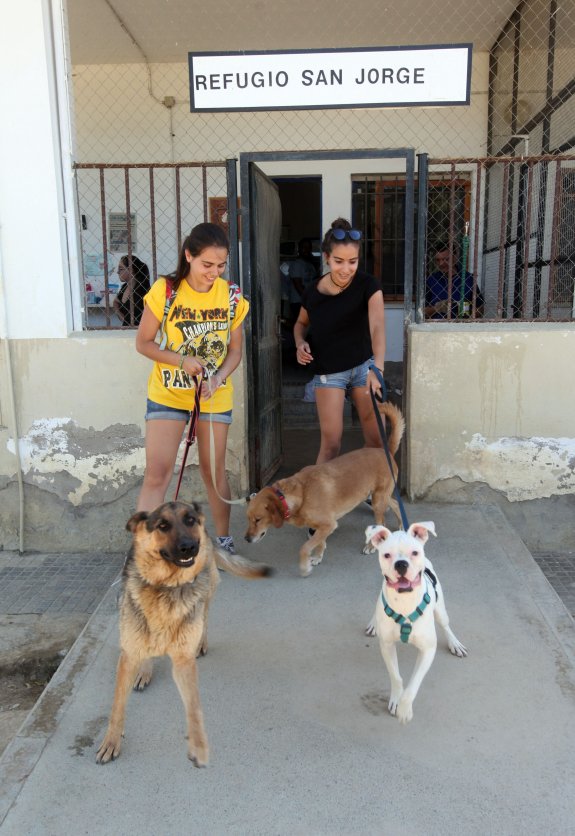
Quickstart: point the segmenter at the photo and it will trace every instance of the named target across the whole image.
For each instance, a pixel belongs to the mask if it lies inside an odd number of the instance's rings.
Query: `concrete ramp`
[[[224,574],[210,614],[210,654],[199,662],[200,689],[211,750],[211,765],[200,771],[187,760],[182,706],[166,660],[159,661],[149,690],[130,697],[123,753],[116,762],[99,767],[94,760],[111,705],[117,652],[116,586],[109,593],[0,762],[0,817],[3,834],[268,834],[459,834],[574,833],[574,623],[501,512],[493,507],[416,505],[407,506],[409,521],[434,519],[439,536],[426,549],[441,579],[454,632],[470,651],[467,660],[450,656],[441,636],[437,656],[416,700],[413,722],[403,727],[386,711],[389,683],[377,642],[363,635],[382,583],[377,558],[360,554],[365,526],[373,521],[367,507],[355,509],[330,539],[323,564],[306,579],[298,577],[297,551],[305,533],[290,526],[271,533],[259,544],[242,548],[244,555],[273,564],[278,571],[272,579],[250,583]],[[413,648],[400,646],[399,659],[405,682],[416,657]],[[234,532],[241,543],[244,515],[234,509]]]

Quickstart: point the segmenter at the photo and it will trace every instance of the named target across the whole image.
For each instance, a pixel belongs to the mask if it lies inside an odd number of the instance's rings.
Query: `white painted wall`
[[[74,228],[74,208],[70,200],[70,165],[63,157],[69,147],[65,108],[58,110],[62,89],[57,79],[56,65],[66,60],[58,17],[50,24],[52,11],[48,0],[20,0],[4,10],[0,36],[0,111],[4,116],[0,139],[0,233],[3,315],[0,319],[0,334],[16,338],[45,337],[65,337],[73,326],[72,309],[79,313],[78,276],[70,282],[70,258],[65,215]]]
[[[441,323],[411,326],[409,332],[410,361],[408,375],[409,418],[406,436],[409,447],[409,491],[413,497],[422,497],[433,488],[435,497],[441,496],[441,485],[456,477],[464,483],[487,485],[513,502],[575,493],[575,438],[573,418],[575,411],[575,389],[565,383],[572,379],[572,359],[575,354],[575,328],[559,323],[501,323],[468,326]]]
[[[473,57],[470,106],[460,107],[398,108],[236,113],[189,113],[188,64],[151,64],[150,68],[155,97],[150,96],[144,64],[74,65],[74,85],[79,162],[107,161],[128,162],[226,159],[244,151],[409,147],[428,152],[435,157],[480,156],[485,153],[487,119],[488,54],[476,53]],[[161,102],[165,96],[174,96],[176,103],[171,113]]]

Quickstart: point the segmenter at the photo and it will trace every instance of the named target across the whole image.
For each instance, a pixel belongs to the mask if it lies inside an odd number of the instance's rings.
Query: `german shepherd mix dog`
[[[172,672],[186,711],[189,758],[198,768],[208,763],[208,745],[198,691],[196,657],[207,653],[207,620],[209,604],[219,582],[218,567],[233,574],[248,578],[260,578],[272,574],[271,568],[215,548],[206,531],[200,505],[169,501],[150,513],[138,512],[131,517],[126,526],[133,536],[133,543],[124,566],[120,611],[120,652],[113,705],[105,737],[97,752],[96,761],[103,764],[119,756],[123,734],[126,704],[132,686],[144,687],[151,678],[150,658],[168,654],[172,661]]]
[[[401,526],[401,518],[398,504],[392,496],[397,470],[397,463],[392,459],[393,475],[384,449],[379,448],[362,448],[342,455],[322,464],[307,466],[290,477],[279,480],[271,486],[262,489],[250,499],[247,508],[248,527],[244,538],[250,543],[255,543],[262,539],[270,527],[280,528],[286,522],[296,526],[310,528],[310,537],[300,550],[299,557],[300,574],[305,577],[321,562],[326,546],[326,539],[337,527],[337,521],[356,507],[371,494],[371,503],[376,524],[383,524],[386,510],[391,506]],[[387,444],[392,457],[397,452],[404,430],[404,421],[401,411],[393,403],[385,402],[378,405],[382,417],[388,419],[391,427]],[[364,553],[371,553],[376,549],[369,543],[363,547]]]

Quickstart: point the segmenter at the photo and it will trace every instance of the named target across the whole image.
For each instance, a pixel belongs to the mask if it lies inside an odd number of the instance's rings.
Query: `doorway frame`
[[[407,366],[407,329],[412,320],[413,273],[414,254],[413,249],[414,211],[415,148],[382,149],[372,148],[357,150],[245,152],[239,155],[240,177],[240,197],[242,233],[242,250],[241,257],[243,292],[249,298],[258,289],[251,268],[253,238],[249,184],[249,169],[251,163],[332,161],[375,159],[373,160],[405,159],[406,191],[405,222],[405,236],[410,245],[405,247],[404,262],[404,346],[403,350],[404,380]],[[248,478],[251,491],[255,483],[256,475],[255,449],[256,413],[255,383],[253,379],[253,323],[251,315],[245,324],[246,364],[246,399],[248,407],[247,418],[248,453]],[[407,400],[404,386],[404,413],[407,409]],[[407,460],[403,465],[407,469]]]

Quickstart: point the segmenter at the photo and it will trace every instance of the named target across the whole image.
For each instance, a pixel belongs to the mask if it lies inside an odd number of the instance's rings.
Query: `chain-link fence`
[[[541,320],[562,321],[575,319],[574,277],[575,273],[575,155],[537,157],[487,158],[476,160],[431,160],[429,164],[429,186],[427,208],[426,282],[422,293],[424,318],[434,320],[459,320],[463,318],[490,320]]]
[[[85,319],[87,329],[133,327],[138,325],[143,309],[143,298],[155,277],[172,273],[175,269],[181,243],[192,227],[201,221],[212,221],[229,231],[227,166],[225,162],[140,165],[82,164],[76,165],[79,212],[82,221],[81,244],[84,269]]]
[[[78,170],[85,282],[89,292],[88,325],[118,325],[108,293],[119,256],[129,254],[128,227],[132,236],[131,251],[149,266],[153,276],[174,268],[179,237],[174,169],[155,168],[157,253],[154,262],[149,189],[149,164],[174,164],[232,159],[242,152],[330,149],[411,148],[429,157],[427,224],[425,230],[427,275],[438,271],[437,253],[442,251],[448,286],[441,310],[426,317],[502,319],[573,319],[575,229],[572,222],[573,164],[567,153],[575,147],[574,0],[526,0],[520,4],[490,1],[469,6],[450,0],[429,0],[424,17],[408,4],[396,7],[364,0],[352,9],[338,0],[318,0],[312,10],[301,1],[266,3],[266,16],[256,8],[215,0],[208,10],[195,4],[178,7],[178,16],[150,0],[136,7],[121,0],[68,0],[77,159],[80,164],[129,164],[130,200],[128,209],[125,168],[105,168],[105,188],[100,168]],[[473,43],[470,105],[463,107],[413,107],[213,113],[191,113],[187,51],[215,51],[337,48],[430,44]],[[367,233],[366,266],[380,276],[387,296],[402,296],[404,289],[401,210],[406,181],[392,171],[366,176],[349,171],[351,209]],[[225,168],[209,169],[208,204],[199,169],[190,168],[181,192],[183,229],[211,215],[209,200],[225,197]],[[101,261],[105,261],[104,282],[92,281]],[[105,233],[101,197],[105,196]],[[560,163],[548,158],[566,154]]]

